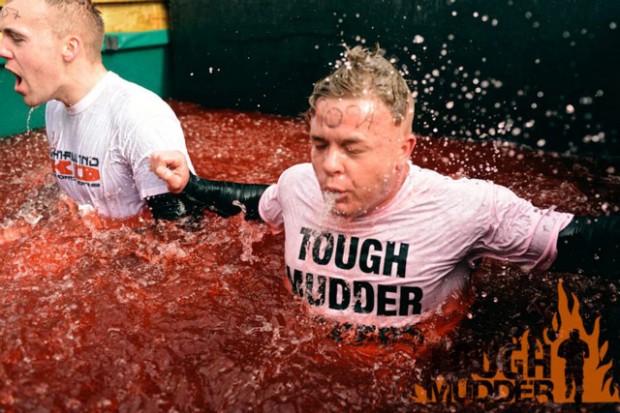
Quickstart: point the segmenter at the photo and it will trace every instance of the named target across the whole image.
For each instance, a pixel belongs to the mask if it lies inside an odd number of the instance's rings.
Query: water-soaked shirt
[[[270,186],[262,196],[259,208],[262,219],[277,231],[284,230],[286,271],[292,292],[300,296],[311,313],[334,321],[382,327],[414,324],[443,311],[443,306],[449,299],[467,289],[474,260],[483,257],[492,257],[516,263],[527,270],[548,268],[557,254],[556,245],[558,234],[572,219],[573,215],[535,207],[506,188],[487,181],[472,179],[454,179],[410,164],[409,174],[396,196],[386,204],[367,214],[351,219],[335,216],[327,211],[317,179],[310,164],[299,164],[285,171],[276,185]]]
[[[166,184],[149,170],[150,154],[156,150],[178,150],[186,154],[191,169],[184,138],[180,123],[171,108],[158,96],[140,86],[125,80],[109,71],[104,78],[76,105],[69,107],[58,101],[49,101],[46,107],[46,127],[53,170],[59,185],[76,203],[91,205],[103,216],[114,218],[123,218],[135,215],[146,206],[145,198],[168,192]]]

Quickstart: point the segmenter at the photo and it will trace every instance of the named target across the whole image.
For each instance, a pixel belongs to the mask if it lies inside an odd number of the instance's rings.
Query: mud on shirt
[[[453,293],[459,293],[468,287],[473,261],[482,257],[493,257],[513,262],[528,270],[533,268],[546,269],[557,255],[556,245],[558,233],[573,219],[571,214],[539,209],[506,188],[483,180],[467,179],[456,180],[410,164],[408,177],[394,199],[371,213],[349,220],[328,213],[311,164],[301,164],[290,168],[282,174],[277,184],[269,187],[261,199],[259,208],[262,219],[277,230],[284,230],[286,271],[292,292],[300,296],[311,313],[337,321],[382,327],[407,325],[423,321],[432,314],[442,311],[442,306]]]
[[[106,217],[123,218],[135,215],[146,206],[144,198],[168,192],[166,184],[149,170],[150,154],[155,150],[179,150],[187,155],[183,132],[176,116],[169,106],[155,94],[133,83],[124,80],[112,72],[108,73],[78,104],[68,108],[60,101],[49,101],[46,107],[46,125],[53,171],[61,188],[78,204],[89,204]]]

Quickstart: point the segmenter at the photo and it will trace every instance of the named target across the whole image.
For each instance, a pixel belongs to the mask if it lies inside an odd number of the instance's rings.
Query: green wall
[[[169,38],[168,30],[126,33],[107,33],[103,49],[103,60],[106,67],[122,76],[151,90],[163,97],[170,97],[169,50]],[[25,105],[21,96],[14,92],[15,77],[4,69],[4,60],[0,58],[0,137],[13,135],[26,131],[28,115],[30,108]],[[39,128],[44,126],[44,105],[34,110],[29,125],[31,129]]]

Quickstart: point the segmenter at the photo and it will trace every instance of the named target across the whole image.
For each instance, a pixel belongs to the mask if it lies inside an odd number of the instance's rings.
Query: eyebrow
[[[364,142],[363,140],[355,137],[346,137],[348,138],[338,139],[338,144],[343,145],[360,144]],[[321,136],[316,135],[312,135],[311,134],[310,139],[314,141],[320,141],[325,142],[329,139],[327,139]]]
[[[11,37],[19,37],[24,38],[27,36],[26,35],[18,30],[16,30],[10,27],[4,27],[0,32],[4,35]]]

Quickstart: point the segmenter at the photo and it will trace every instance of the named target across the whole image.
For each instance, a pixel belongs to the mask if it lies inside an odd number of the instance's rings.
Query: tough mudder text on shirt
[[[394,199],[371,213],[349,220],[333,216],[326,211],[322,195],[311,165],[301,163],[284,172],[276,185],[269,187],[262,197],[259,207],[262,219],[276,230],[285,230],[286,278],[293,294],[300,297],[311,314],[339,322],[382,327],[400,327],[421,322],[434,313],[441,313],[446,302],[468,288],[472,261],[484,255],[511,261],[527,269],[548,267],[556,254],[557,234],[572,220],[572,215],[536,208],[507,189],[486,181],[465,179],[454,180],[438,173],[411,165],[407,179]]]

